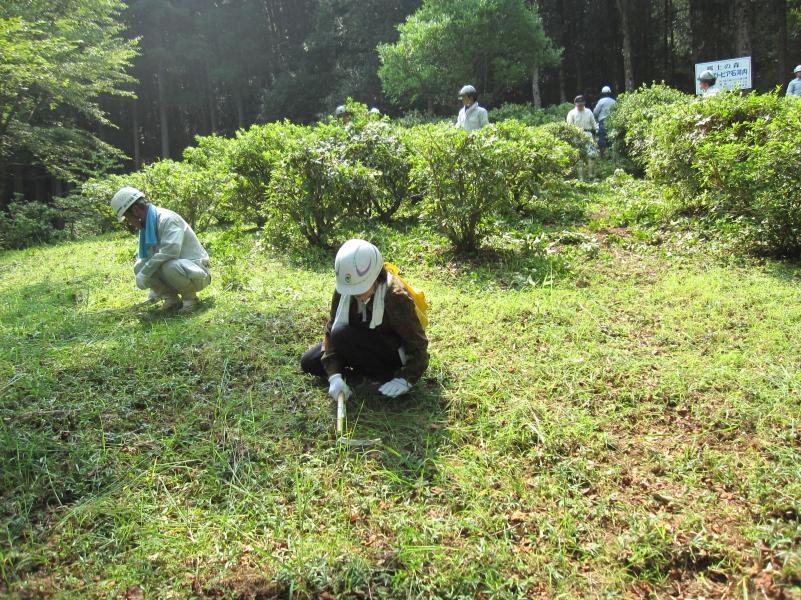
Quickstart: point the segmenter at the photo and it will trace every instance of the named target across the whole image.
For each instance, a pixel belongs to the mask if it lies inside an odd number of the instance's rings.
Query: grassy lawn
[[[687,231],[661,232],[632,224],[631,194],[657,194],[656,190],[598,184],[584,188],[493,236],[482,255],[470,260],[451,257],[442,240],[418,228],[378,232],[379,246],[430,299],[432,365],[411,396],[384,401],[369,384],[356,388],[348,422],[357,437],[382,437],[382,447],[366,452],[338,449],[334,443],[334,412],[325,387],[299,373],[299,356],[320,337],[333,285],[332,256],[313,252],[289,256],[264,249],[257,239],[204,235],[213,257],[214,280],[200,312],[171,316],[135,306],[145,295],[134,287],[131,265],[137,242],[124,234],[0,255],[0,594],[10,596],[106,597],[377,598],[798,597],[801,592],[801,303],[801,272],[788,263],[731,259],[711,241]]]

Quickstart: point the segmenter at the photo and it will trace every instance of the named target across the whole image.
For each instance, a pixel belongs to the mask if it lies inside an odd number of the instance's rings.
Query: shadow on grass
[[[443,397],[443,387],[436,379],[423,377],[412,389],[410,394],[396,398],[383,397],[372,384],[364,384],[355,388],[353,397],[349,401],[349,425],[351,436],[358,438],[381,438],[382,443],[377,449],[381,464],[394,481],[405,486],[413,485],[421,480],[428,481],[434,476],[439,448],[448,441],[448,406]]]

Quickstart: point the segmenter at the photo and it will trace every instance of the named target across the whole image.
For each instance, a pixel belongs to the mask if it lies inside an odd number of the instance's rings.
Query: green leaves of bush
[[[332,119],[307,128],[286,122],[252,127],[231,140],[215,136],[197,138],[197,146],[185,150],[183,162],[163,160],[147,166],[143,172],[88,182],[82,189],[83,196],[102,213],[104,223],[115,223],[107,202],[115,191],[126,184],[141,188],[152,201],[180,213],[197,231],[222,222],[264,227],[274,245],[285,245],[298,240],[328,249],[352,233],[370,227],[371,222],[390,223],[399,211],[408,216],[412,210],[449,238],[457,252],[474,252],[499,219],[519,207],[555,174],[567,174],[578,152],[543,128],[533,128],[511,119],[469,134],[450,124],[435,124],[409,128],[398,127],[385,119],[371,120],[364,109],[347,126]]]
[[[509,121],[502,124],[488,126],[469,134],[458,128],[445,126],[426,126],[414,129],[413,178],[415,187],[424,193],[423,218],[429,221],[433,227],[448,237],[457,252],[473,252],[491,231],[498,217],[511,212],[515,201],[549,175],[564,170],[575,156],[572,150],[545,132],[537,132],[516,121]]]
[[[798,188],[797,175],[801,166],[801,151],[798,147],[798,132],[801,128],[801,102],[771,94],[749,94],[725,93],[712,98],[696,99],[659,85],[623,96],[613,117],[618,133],[624,130],[625,150],[652,178],[675,188],[676,210],[686,214],[694,214],[736,233],[742,243],[754,252],[795,256],[801,254],[801,192]]]

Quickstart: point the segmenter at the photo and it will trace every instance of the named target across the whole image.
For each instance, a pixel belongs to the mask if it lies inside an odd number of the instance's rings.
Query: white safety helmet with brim
[[[706,82],[714,83],[717,79],[715,75],[712,71],[707,69],[703,71],[699,74],[698,80]]]
[[[146,196],[143,192],[133,187],[127,186],[117,191],[110,202],[111,206],[114,211],[119,222],[124,221],[126,212],[137,200]]]
[[[794,74],[801,72],[801,64],[799,65],[798,65],[793,69]]]
[[[475,98],[477,97],[477,89],[472,85],[468,84],[463,86],[460,90],[458,97],[461,98],[465,96],[469,96]]]
[[[350,239],[343,244],[338,251],[335,259],[336,289],[340,294],[357,295],[367,292],[375,281],[383,267],[383,259],[378,248],[369,242],[359,239]]]
[[[601,93],[611,93],[612,90],[611,90],[610,86],[606,85],[602,87]]]

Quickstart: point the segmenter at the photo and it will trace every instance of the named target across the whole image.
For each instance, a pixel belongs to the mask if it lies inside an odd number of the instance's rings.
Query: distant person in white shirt
[[[460,126],[466,131],[473,131],[481,128],[489,123],[488,114],[486,110],[478,104],[477,100],[478,94],[475,87],[469,84],[462,87],[459,93],[459,98],[463,101],[463,106],[458,115],[456,125]]]
[[[716,77],[712,71],[708,70],[704,70],[700,74],[698,79],[701,90],[701,95],[704,97],[709,97],[716,96],[720,90],[715,86],[716,82]]]
[[[797,65],[794,70],[795,78],[790,81],[787,87],[786,96],[801,96],[801,65]]]
[[[575,96],[574,103],[574,108],[570,110],[567,116],[567,122],[575,126],[592,135],[596,133],[599,128],[592,111],[586,109],[586,101],[583,95]]]
[[[598,125],[592,111],[586,108],[586,101],[583,95],[575,96],[574,103],[574,108],[570,110],[567,116],[567,123],[575,126],[583,131],[587,137],[587,142],[585,152],[588,179],[594,179],[594,158],[597,153],[593,136],[598,130]],[[584,179],[584,161],[580,160],[578,166],[578,174],[580,179]]]
[[[593,114],[598,123],[598,143],[602,156],[608,146],[607,131],[605,124],[605,120],[609,115],[616,102],[612,95],[612,89],[608,86],[604,86],[601,91],[601,97],[596,104]]]

